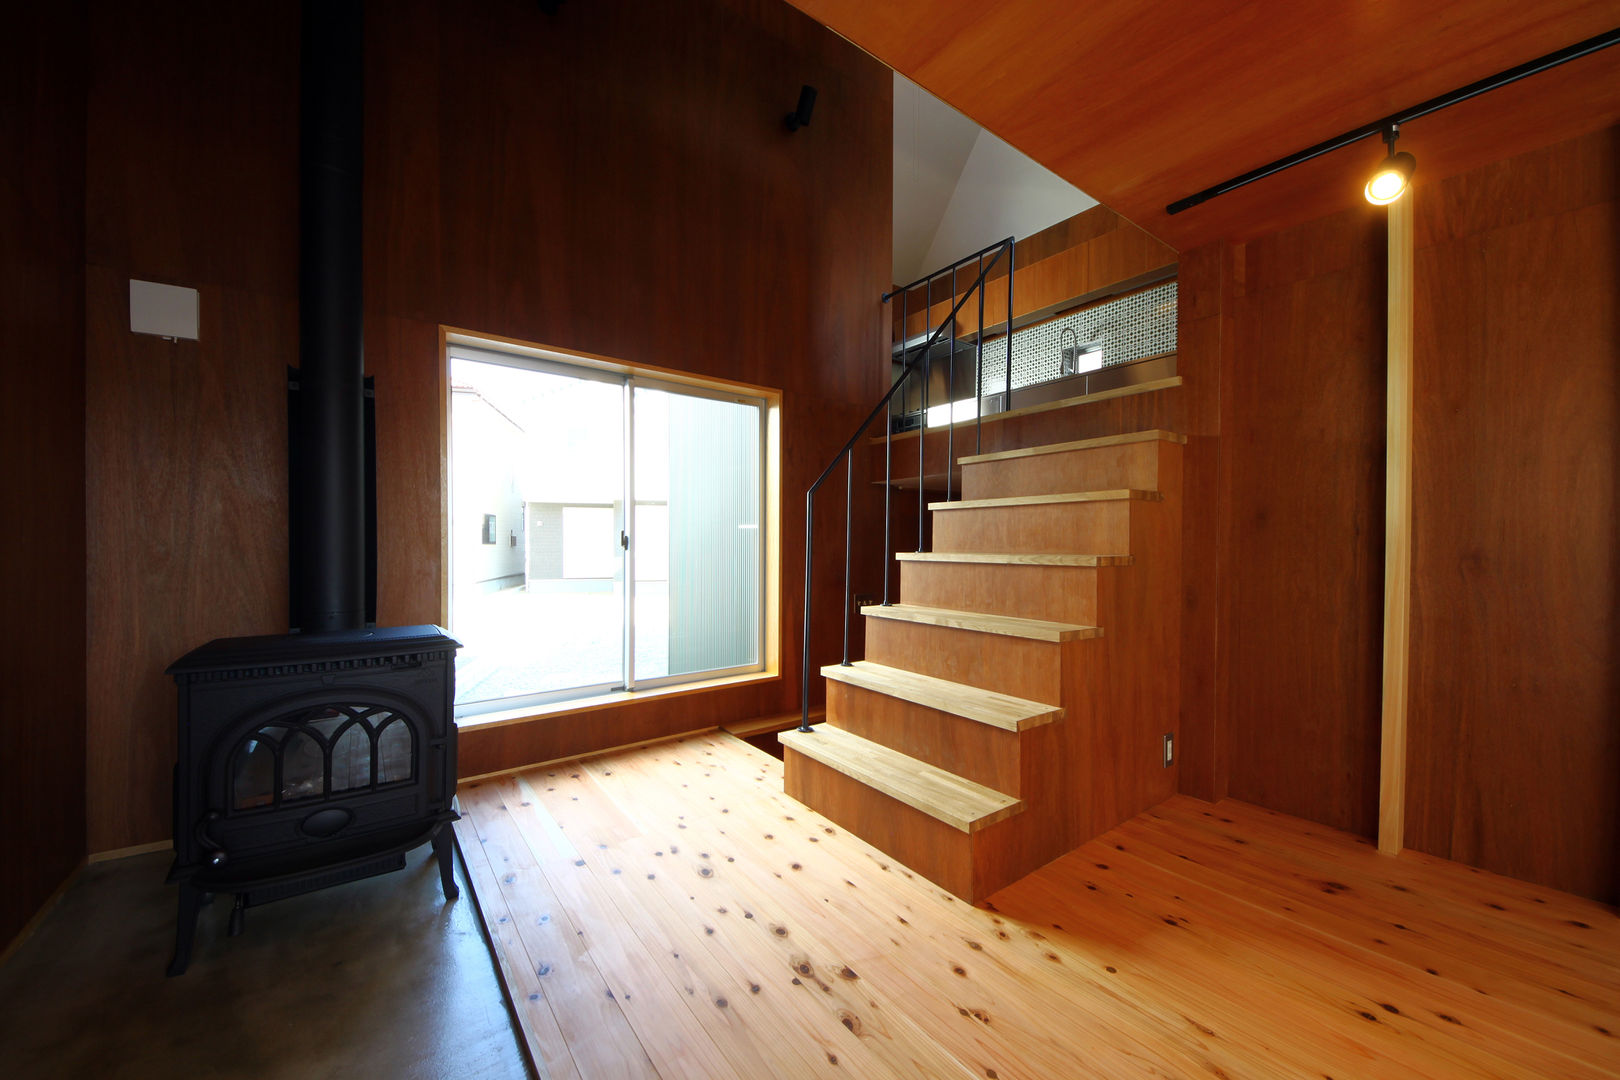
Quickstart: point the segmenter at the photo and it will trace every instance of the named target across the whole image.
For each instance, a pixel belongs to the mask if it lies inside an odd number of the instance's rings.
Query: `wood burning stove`
[[[201,905],[215,893],[235,895],[229,933],[240,933],[246,907],[400,868],[408,850],[432,842],[447,900],[457,896],[452,864],[456,763],[452,709],[456,642],[434,625],[216,640],[191,652],[168,669],[178,684],[178,750],[174,794],[175,861],[168,879],[180,887],[176,948],[168,974],[180,975],[189,962],[195,923]]]

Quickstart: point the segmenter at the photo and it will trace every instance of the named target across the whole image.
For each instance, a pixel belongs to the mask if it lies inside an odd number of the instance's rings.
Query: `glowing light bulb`
[[[1386,205],[1395,201],[1404,193],[1415,169],[1415,159],[1410,153],[1402,152],[1390,156],[1367,182],[1364,189],[1365,198],[1374,205]]]

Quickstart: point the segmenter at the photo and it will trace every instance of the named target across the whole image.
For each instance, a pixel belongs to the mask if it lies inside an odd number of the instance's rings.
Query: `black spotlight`
[[[785,117],[786,128],[791,132],[810,124],[812,112],[817,98],[817,91],[813,86],[803,85],[801,90],[796,110]]]

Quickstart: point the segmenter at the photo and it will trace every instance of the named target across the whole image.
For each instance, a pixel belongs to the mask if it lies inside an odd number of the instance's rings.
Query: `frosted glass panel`
[[[760,549],[760,407],[754,404],[684,395],[637,387],[634,400],[637,549],[636,598],[637,680],[748,666],[759,663]],[[657,635],[662,637],[663,655],[653,646]]]

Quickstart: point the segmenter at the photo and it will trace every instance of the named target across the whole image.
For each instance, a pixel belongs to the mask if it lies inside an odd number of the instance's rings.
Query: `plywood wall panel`
[[[203,341],[177,342],[129,332],[123,304],[128,279],[112,268],[91,266],[88,273],[87,377],[88,543],[88,723],[89,841],[92,852],[120,848],[165,837],[170,825],[168,778],[175,759],[175,693],[163,669],[183,654],[212,638],[284,631],[287,618],[287,507],[285,363],[296,351],[296,307],[290,299],[205,287],[200,300],[205,326]]]
[[[0,145],[7,149],[0,171],[0,320],[5,332],[0,354],[5,389],[0,392],[0,450],[8,464],[0,495],[0,600],[0,746],[0,820],[7,822],[8,853],[0,904],[0,950],[5,948],[84,858],[85,849],[84,363],[84,174],[83,9],[76,4],[35,5],[8,14],[8,33],[25,43],[0,69]]]
[[[1417,254],[1416,392],[1414,605],[1407,842],[1417,849],[1610,902],[1620,897],[1620,682],[1616,532],[1620,522],[1620,387],[1617,383],[1620,214],[1614,183],[1620,140],[1610,131],[1454,179],[1420,194],[1418,220],[1432,220]]]
[[[1383,249],[1378,216],[1360,207],[1246,246],[1244,291],[1234,300],[1236,358],[1232,366],[1233,423],[1221,440],[1231,460],[1228,664],[1231,796],[1370,836],[1376,822],[1382,591],[1383,337]]]
[[[1415,516],[1407,844],[1421,850],[1611,902],[1620,883],[1620,745],[1615,561],[1618,324],[1615,189],[1620,139],[1611,129],[1417,188]],[[1376,812],[1382,542],[1384,233],[1379,215],[1359,208],[1224,251],[1234,258],[1224,276],[1206,265],[1222,251],[1188,253],[1182,259],[1183,388],[1195,432],[1188,446],[1187,553],[1207,539],[1225,554],[1204,583],[1189,560],[1183,611],[1183,791],[1218,791],[1371,836]],[[1212,538],[1193,522],[1215,515]]]

